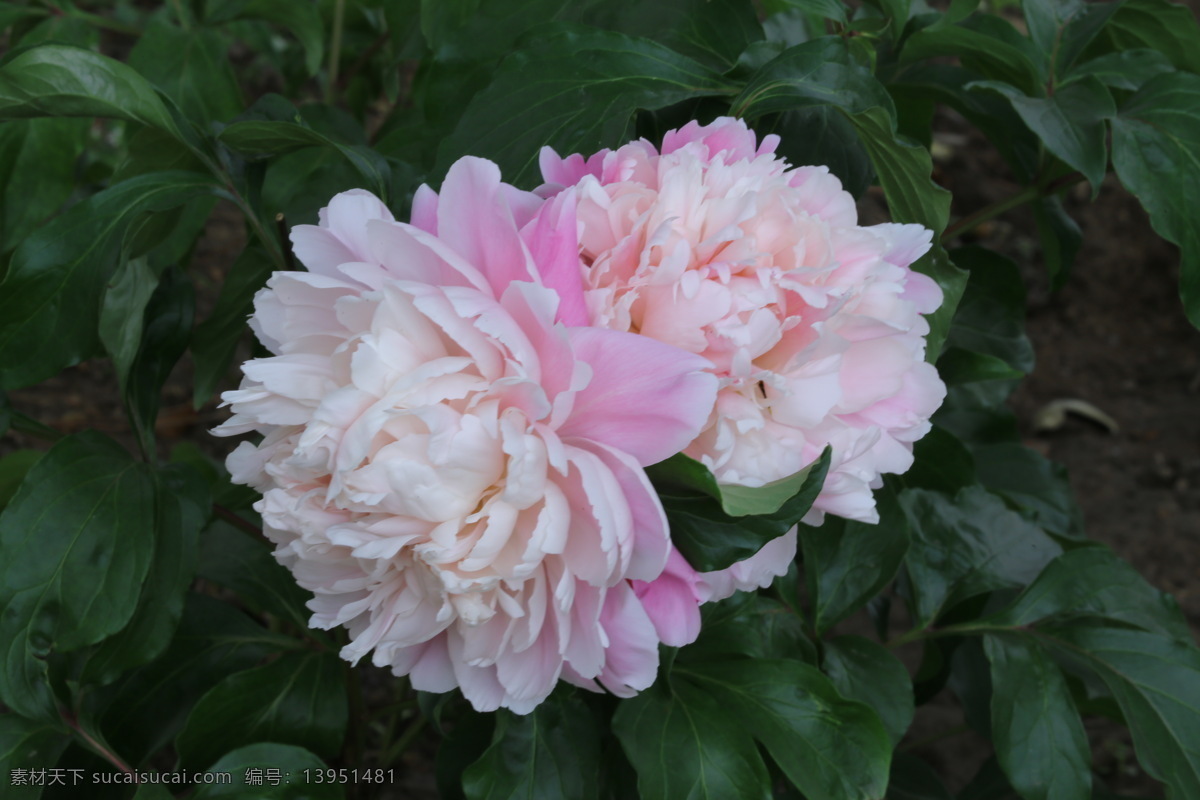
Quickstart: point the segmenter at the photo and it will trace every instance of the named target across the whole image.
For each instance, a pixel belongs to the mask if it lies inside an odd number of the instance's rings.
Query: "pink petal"
[[[588,326],[589,320],[583,289],[582,267],[580,262],[576,212],[576,193],[572,190],[568,190],[547,201],[533,220],[522,229],[521,234],[541,275],[542,283],[556,292],[560,296],[556,319],[567,326]]]

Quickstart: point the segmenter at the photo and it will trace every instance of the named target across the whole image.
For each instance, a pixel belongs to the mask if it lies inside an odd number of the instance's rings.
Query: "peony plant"
[[[1200,174],[1200,29],[1192,12],[1163,0],[929,4],[904,0],[678,0],[638,3],[215,0],[152,5],[0,4],[0,468],[0,796],[7,797],[214,797],[919,798],[1066,800],[1113,796],[1089,730],[1126,730],[1151,791],[1200,799],[1200,651],[1178,604],[1084,532],[1063,470],[1020,442],[1006,400],[1032,363],[1016,266],[979,245],[947,249],[978,225],[1022,203],[1033,207],[1053,284],[1065,282],[1080,239],[1059,198],[1078,183],[1097,189],[1110,169],[1180,252],[1181,310],[1200,325],[1199,225],[1188,211]],[[952,209],[930,151],[947,123],[991,144],[1021,188],[990,207]],[[90,378],[87,431],[41,414],[57,389]],[[983,742],[964,776],[938,747]],[[126,421],[104,417],[109,394]]]

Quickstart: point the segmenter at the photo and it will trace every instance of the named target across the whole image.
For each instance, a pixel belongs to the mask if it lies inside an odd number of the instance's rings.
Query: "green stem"
[[[417,715],[397,741],[384,755],[383,763],[385,767],[394,763],[415,739],[423,729],[427,721],[424,715]]]
[[[1022,626],[998,625],[975,622],[948,626],[940,628],[916,628],[885,643],[889,649],[894,649],[910,643],[951,636],[972,635],[978,635],[988,633],[1009,633],[1026,629]]]
[[[345,0],[335,0],[333,23],[329,51],[329,62],[325,96],[325,102],[333,105],[335,98],[335,92],[338,82],[338,71],[342,45],[345,5]]]
[[[940,238],[944,243],[973,229],[979,225],[1023,204],[1050,196],[1084,179],[1082,173],[1074,172],[1049,182],[1046,186],[1034,185],[1026,187],[1015,195],[987,206],[947,227]]]

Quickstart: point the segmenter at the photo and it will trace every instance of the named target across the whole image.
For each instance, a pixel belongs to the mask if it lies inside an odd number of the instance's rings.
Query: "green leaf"
[[[1070,487],[1065,467],[1050,461],[1034,451],[1015,442],[980,445],[973,449],[979,482],[1014,505],[1018,510],[1048,532],[1063,538],[1083,539],[1082,514]]]
[[[290,621],[303,630],[307,629],[309,614],[305,605],[311,594],[300,588],[287,570],[272,557],[272,548],[263,540],[255,539],[220,520],[216,520],[202,533],[200,555],[196,570],[199,576],[233,590],[252,608]]]
[[[75,189],[76,162],[83,151],[90,125],[83,119],[30,119],[9,121],[0,126],[0,203],[0,253],[13,249],[39,225],[61,208]]]
[[[125,385],[141,344],[144,324],[144,311],[158,283],[158,277],[150,267],[145,257],[123,261],[116,269],[107,284],[101,302],[98,330],[100,340],[112,360],[120,386]]]
[[[1111,53],[1088,61],[1075,67],[1061,85],[1066,85],[1075,80],[1090,77],[1097,79],[1106,86],[1133,91],[1139,90],[1144,83],[1158,75],[1174,71],[1171,62],[1159,51],[1139,48]]]
[[[135,611],[138,588],[147,574],[153,551],[153,485],[147,470],[112,441],[92,431],[68,437],[55,444],[30,470],[20,489],[0,516],[0,548],[7,556],[0,577],[0,642],[5,642],[0,680],[0,699],[11,709],[33,720],[58,720],[55,700],[47,680],[46,658],[53,652],[63,652],[99,642],[124,627]]]
[[[129,623],[119,632],[101,644],[87,662],[83,672],[84,682],[105,684],[115,680],[121,672],[153,660],[167,648],[182,616],[186,595],[194,574],[199,532],[210,512],[209,494],[202,477],[194,470],[182,464],[171,464],[155,473],[155,546],[153,560],[138,600],[138,607]]]
[[[1125,0],[1102,31],[1113,50],[1123,51],[1137,49],[1149,49],[1164,54],[1176,68],[1194,73],[1200,72],[1200,29],[1193,11],[1187,7],[1164,0]]]
[[[632,698],[621,701],[613,718],[612,729],[637,773],[639,796],[667,800],[723,800],[737,798],[768,800],[771,796],[769,776],[753,739],[729,723],[729,711],[705,689],[686,680],[674,681],[669,688],[663,680]]]
[[[1011,85],[992,81],[978,82],[967,87],[994,90],[1007,98],[1023,121],[1039,138],[1049,151],[1071,167],[1082,173],[1092,186],[1094,200],[1106,173],[1108,160],[1106,121],[1116,114],[1116,107],[1110,92],[1097,77],[1084,76],[1060,88],[1050,97],[1029,97]]]
[[[763,39],[763,32],[753,5],[735,0],[675,0],[669,3],[652,4],[636,3],[632,9],[670,8],[670,22],[663,30],[631,31],[658,41],[682,54],[696,59],[724,72],[733,67],[749,45]]]
[[[1050,289],[1055,292],[1064,285],[1071,271],[1076,256],[1082,244],[1082,233],[1078,225],[1064,210],[1059,197],[1045,197],[1030,205],[1041,241],[1043,258],[1050,281]]]
[[[1068,551],[1049,563],[1033,583],[1006,609],[990,617],[989,623],[1022,627],[1049,619],[1098,618],[1136,626],[1149,631],[1185,641],[1190,639],[1189,628],[1174,598],[1150,586],[1130,565],[1102,546],[1086,546]]]
[[[1023,36],[1006,20],[992,14],[975,14],[957,25],[926,28],[907,38],[901,53],[901,63],[906,64],[938,57],[958,57],[965,67],[988,78],[1009,84],[1029,95],[1037,94],[1043,83],[1042,65],[1044,60],[1042,51],[1029,39]]]
[[[693,489],[673,481],[663,483],[659,491],[671,531],[672,541],[694,569],[705,572],[723,569],[756,553],[767,542],[787,533],[810,509],[824,483],[831,455],[827,447],[819,460],[808,468],[808,473],[800,489],[772,513],[735,517],[725,513],[720,502],[704,489]],[[769,495],[771,504],[776,499]]]
[[[717,603],[707,603],[701,607],[702,621],[701,632],[697,640],[678,651],[677,659],[680,663],[693,661],[704,662],[742,656],[752,658],[777,659],[793,659],[816,663],[816,650],[805,634],[802,618],[780,602],[753,592],[737,592],[732,596]]]
[[[807,586],[812,604],[812,623],[817,633],[822,633],[857,610],[889,584],[896,575],[910,543],[907,522],[891,489],[883,488],[875,493],[880,522],[872,524],[826,515],[823,525],[817,528],[801,524],[799,529]]]
[[[496,71],[493,82],[470,101],[456,127],[440,148],[437,172],[444,173],[450,163],[465,153],[496,160],[508,180],[519,186],[534,180],[538,147],[549,146],[562,154],[580,151],[590,153],[602,147],[619,145],[629,138],[634,111],[640,109],[655,110],[692,98],[728,93],[732,90],[719,76],[702,65],[652,41],[576,26],[563,26],[537,38],[508,56]]]
[[[1026,373],[1032,371],[1034,363],[1033,349],[1024,332],[1025,289],[1016,265],[1005,257],[980,247],[969,246],[956,249],[950,254],[955,262],[967,267],[970,276],[946,340],[947,347],[956,347],[998,358],[1017,370]]]
[[[775,154],[794,165],[817,164],[827,166],[841,181],[845,189],[858,199],[872,183],[874,175],[870,160],[849,119],[833,106],[811,106],[784,112],[776,117],[773,124],[768,125],[765,118],[755,123],[758,134],[776,133],[781,138]]]
[[[143,214],[175,208],[193,198],[214,191],[212,179],[191,173],[165,172],[140,176],[113,186],[76,205],[35,232],[14,253],[0,291],[0,386],[15,388],[35,383],[94,354],[99,346],[100,297],[106,282],[121,258],[141,254],[125,251],[127,237]]]
[[[900,742],[912,722],[915,710],[912,684],[905,666],[889,651],[873,641],[857,636],[840,636],[825,643],[822,668],[840,694],[847,699],[858,701],[874,709],[887,731],[893,747]]]
[[[169,742],[182,727],[193,704],[222,679],[260,662],[266,655],[303,647],[298,640],[268,631],[231,605],[206,596],[191,594],[186,599],[183,614],[168,648],[159,658],[124,675],[114,685],[92,693],[88,699],[88,711],[100,720],[100,727],[116,750],[132,763],[139,763]]]
[[[1200,226],[1190,210],[1200,201],[1200,76],[1180,72],[1164,74],[1150,80],[1122,106],[1118,115],[1112,122],[1112,157],[1116,172],[1125,187],[1135,194],[1149,214],[1153,230],[1181,248],[1181,293],[1185,311],[1193,325],[1200,327]],[[1200,59],[1200,47],[1192,46],[1191,52]]]
[[[647,468],[647,474],[655,484],[667,487],[680,487],[699,491],[720,501],[723,512],[730,516],[771,515],[779,511],[786,503],[814,482],[808,479],[814,468],[820,469],[820,460],[794,474],[759,487],[719,484],[710,470],[701,463],[684,454],[680,453]]]
[[[1049,68],[1053,70],[1051,86],[1055,80],[1060,87],[1067,82],[1074,73],[1074,65],[1103,31],[1113,14],[1120,9],[1124,2],[1088,3],[1081,4],[1068,0],[1065,4],[1070,6],[1073,10],[1069,18],[1058,34],[1055,46],[1045,51],[1048,55],[1054,53],[1053,61],[1047,60]]]
[[[1064,677],[1056,664],[1041,648],[1024,636],[988,634],[982,642],[991,665],[991,676],[994,692],[991,703],[992,731],[998,760],[1013,785],[1026,800],[1088,800],[1091,795],[1091,754],[1088,740]]]
[[[293,34],[305,51],[305,68],[309,76],[315,75],[320,68],[324,52],[325,30],[317,4],[306,0],[226,0],[222,2],[208,2],[206,10],[205,24],[214,25],[235,20],[262,20],[273,23]]]
[[[52,116],[111,117],[157,127],[182,140],[182,135],[168,110],[151,85],[129,66],[85,49],[57,44],[47,44],[24,51],[0,67],[0,119]]]
[[[246,320],[253,309],[253,297],[271,275],[273,268],[272,262],[260,245],[250,244],[239,256],[230,269],[222,286],[216,305],[206,319],[194,328],[190,352],[195,366],[194,383],[194,404],[197,409],[208,401],[228,371],[239,341],[246,328]]]
[[[337,782],[318,782],[316,774],[328,769],[328,765],[311,752],[301,747],[276,743],[257,743],[238,748],[227,753],[205,770],[209,773],[229,773],[233,779],[230,783],[199,784],[191,797],[195,800],[214,800],[218,798],[229,798],[236,800],[247,797],[265,800],[339,800],[344,797],[343,785]]]
[[[194,768],[213,762],[223,751],[260,741],[270,741],[304,747],[322,756],[331,757],[339,751],[345,734],[348,716],[346,696],[342,678],[343,664],[333,653],[286,653],[267,665],[230,675],[206,693],[195,705],[175,742],[182,763]]]
[[[1084,6],[1083,0],[1022,0],[1021,6],[1030,36],[1034,43],[1048,58],[1054,53],[1056,41],[1065,22],[1079,12]]]
[[[1097,675],[1113,694],[1129,726],[1138,758],[1145,771],[1170,787],[1169,797],[1200,797],[1200,652],[1194,645],[1147,632],[1080,625],[1065,625],[1041,631],[1047,636],[1042,641],[1069,663],[1085,668]]]
[[[525,715],[517,715],[507,711],[498,712],[491,746],[462,775],[464,794],[471,800],[487,798],[577,798],[585,800],[598,798],[601,775],[600,742],[596,720],[590,709],[573,691],[559,691]]]
[[[226,37],[213,30],[201,28],[186,31],[158,17],[151,21],[127,57],[129,65],[173,100],[186,117],[206,131],[209,122],[229,120],[243,109],[241,93],[228,56],[230,42]]]
[[[789,661],[739,660],[677,666],[672,675],[674,688],[679,691],[677,677],[694,682],[722,708],[721,720],[733,719],[747,736],[752,736],[762,744],[788,779],[810,800],[840,800],[878,798],[884,794],[892,749],[888,734],[876,713],[866,705],[840,697],[830,680],[814,667]],[[738,798],[746,794],[728,794]]]
[[[17,784],[18,772],[27,777],[31,769],[45,769],[54,764],[70,740],[64,732],[54,726],[23,719],[13,713],[2,713],[0,717],[0,771],[5,777],[5,797],[14,800],[35,800],[40,797],[45,786],[45,781],[37,785],[31,783]]]
[[[0,509],[4,508],[11,500],[28,472],[44,453],[38,450],[21,449],[13,451],[0,458]]]
[[[931,624],[941,612],[970,597],[1001,588],[1028,585],[1051,560],[1061,554],[1062,548],[1041,530],[1004,506],[1002,501],[982,487],[974,486],[960,491],[953,497],[921,489],[908,490],[901,494],[900,502],[909,521],[913,539],[906,560],[913,598],[915,623],[922,627]]]
[[[893,757],[889,779],[888,791],[886,796],[887,800],[952,800],[953,797],[943,784],[937,772],[924,761],[914,756],[898,751]]]
[[[944,348],[937,361],[938,372],[946,386],[952,386],[983,381],[1020,379],[1025,373],[1015,369],[997,356],[974,352],[956,346]]]

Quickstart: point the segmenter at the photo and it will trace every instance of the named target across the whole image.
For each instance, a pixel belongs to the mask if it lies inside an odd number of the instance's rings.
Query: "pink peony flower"
[[[341,654],[353,662],[372,652],[373,663],[410,676],[415,688],[442,692],[458,686],[477,709],[528,712],[551,692],[559,678],[626,696],[654,682],[662,634],[633,587],[661,576],[671,551],[662,507],[642,468],[679,451],[696,437],[712,410],[717,385],[704,358],[632,333],[587,327],[579,275],[574,192],[565,192],[548,202],[505,185],[491,162],[464,158],[448,172],[440,197],[424,186],[415,199],[412,225],[396,222],[380,201],[362,190],[340,194],[322,211],[319,226],[297,226],[292,234],[296,254],[310,271],[276,273],[256,298],[252,327],[273,356],[245,363],[242,386],[222,396],[234,414],[216,433],[261,432],[261,444],[241,443],[227,460],[234,479],[264,493],[257,506],[279,559],[309,591],[314,627],[346,626],[352,639]]]
[[[725,117],[703,127],[694,122],[665,136],[661,152],[644,140],[593,155],[562,158],[548,148],[542,150],[543,196],[554,196],[568,186],[577,193],[586,305],[593,324],[616,330],[636,332],[709,359],[722,385],[711,420],[684,452],[708,465],[721,483],[759,486],[799,472],[831,444],[832,461],[825,485],[805,522],[819,523],[825,512],[872,523],[878,520],[872,493],[884,473],[901,473],[912,464],[912,444],[930,429],[929,418],[944,398],[945,389],[933,367],[924,361],[926,322],[921,315],[935,310],[943,298],[935,282],[909,268],[930,246],[931,232],[917,225],[858,226],[854,201],[825,167],[793,167],[773,154],[779,138],[767,135],[760,146],[742,121]]]

